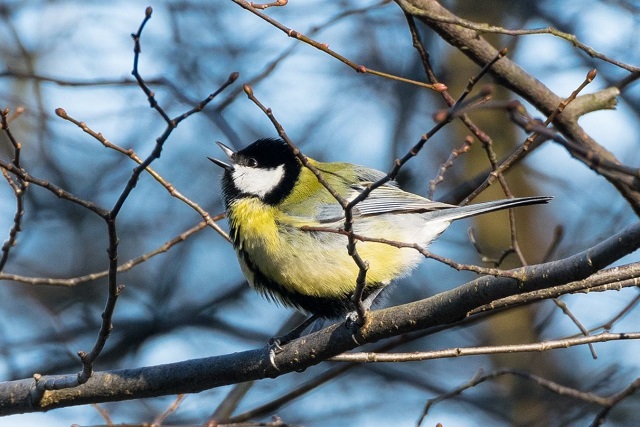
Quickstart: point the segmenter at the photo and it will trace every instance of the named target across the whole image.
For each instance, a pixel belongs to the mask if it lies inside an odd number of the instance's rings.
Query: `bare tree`
[[[364,425],[406,424],[623,425],[638,423],[637,402],[640,385],[638,311],[640,180],[637,119],[640,105],[635,83],[639,76],[636,23],[640,12],[633,2],[476,2],[398,1],[253,3],[235,0],[224,2],[174,2],[159,9],[88,4],[75,10],[69,3],[1,5],[0,167],[6,184],[0,187],[0,226],[6,236],[0,255],[0,414],[25,425],[41,410],[51,422],[174,425]],[[368,263],[358,255],[358,244],[372,240],[417,251],[425,257],[422,268],[390,289],[384,308],[359,313],[361,326],[348,328],[343,320],[287,344],[271,355],[266,340],[297,321],[290,310],[267,303],[249,289],[233,259],[220,196],[219,173],[207,161],[217,139],[239,148],[262,136],[279,136],[295,149],[306,168],[306,157],[365,164],[387,172],[352,203],[340,200],[346,215],[344,233],[363,282]],[[556,197],[548,206],[492,215],[452,227],[432,248],[354,234],[348,220],[356,204],[389,179],[430,198],[450,203],[538,194]],[[60,408],[93,404],[82,420]]]

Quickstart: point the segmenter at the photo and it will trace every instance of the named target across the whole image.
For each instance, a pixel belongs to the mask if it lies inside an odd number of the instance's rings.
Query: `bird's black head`
[[[227,208],[233,200],[244,197],[256,197],[268,204],[274,205],[280,203],[290,194],[294,187],[301,171],[301,164],[294,154],[292,149],[283,141],[279,139],[259,139],[242,150],[235,152],[222,144],[218,143],[229,158],[231,165],[216,159],[209,159],[224,168],[225,172],[222,180],[224,197]]]

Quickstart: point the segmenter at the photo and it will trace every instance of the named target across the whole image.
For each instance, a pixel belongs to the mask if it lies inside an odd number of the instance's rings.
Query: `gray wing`
[[[412,193],[406,192],[395,186],[381,186],[373,191],[366,199],[356,205],[357,210],[359,215],[363,216],[384,214],[389,213],[421,213],[444,209],[452,208],[455,206],[447,204],[433,201]],[[357,193],[352,197],[354,198],[366,188],[362,186],[354,189]]]
[[[390,182],[370,192],[367,198],[356,205],[353,211],[354,217],[386,214],[393,213],[428,213],[429,220],[438,221],[451,221],[503,209],[534,204],[546,203],[552,198],[547,196],[505,199],[463,206],[458,206],[432,201],[418,195],[401,190],[395,182]],[[361,182],[351,185],[352,190],[346,200],[352,200],[364,191],[368,184],[376,181],[385,176],[382,172],[370,169],[362,168],[362,172],[358,171]],[[344,212],[341,206],[337,203],[323,204],[318,212],[317,220],[322,223],[336,222],[344,219]]]
[[[353,211],[354,217],[386,214],[391,213],[419,213],[455,207],[448,204],[435,202],[415,194],[406,192],[400,189],[394,181],[391,181],[372,191],[367,198],[356,205]],[[373,169],[361,168],[358,172],[359,182],[351,185],[351,191],[347,197],[350,202],[363,192],[370,183],[377,181],[385,176],[384,173]],[[344,220],[344,211],[337,202],[323,205],[319,208],[317,218],[319,222],[326,223]]]

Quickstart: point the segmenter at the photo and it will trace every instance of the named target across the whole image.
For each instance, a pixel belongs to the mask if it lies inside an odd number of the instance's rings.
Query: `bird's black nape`
[[[275,205],[283,201],[293,190],[301,171],[302,165],[294,153],[290,146],[285,143],[282,139],[268,138],[263,138],[256,141],[239,151],[235,153],[234,160],[237,164],[247,166],[263,169],[273,169],[283,165],[284,169],[284,176],[279,185],[263,197],[262,201],[271,205]]]
[[[236,153],[236,161],[241,164],[246,164],[251,159],[257,160],[257,167],[265,169],[275,168],[280,165],[289,165],[298,163],[297,159],[293,151],[282,139],[270,138],[257,139],[256,141]]]

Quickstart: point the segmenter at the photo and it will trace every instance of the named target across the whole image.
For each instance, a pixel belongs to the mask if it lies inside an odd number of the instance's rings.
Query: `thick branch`
[[[480,36],[476,30],[450,23],[461,20],[434,0],[395,0],[406,13],[417,17],[442,37],[447,42],[458,49],[478,65],[483,66],[492,60],[499,51]],[[489,72],[496,79],[497,83],[520,95],[547,116],[551,114],[563,100],[538,80],[507,58],[503,58],[492,67]],[[579,112],[573,109],[557,116],[553,123],[565,137],[577,143],[587,150],[602,158],[614,163],[620,163],[614,155],[590,137],[577,123],[578,117],[594,109],[579,101],[578,105],[582,105],[585,111]],[[579,153],[569,150],[570,154],[587,165],[608,180],[627,200],[636,213],[640,215],[640,184],[632,177],[601,167],[594,167],[589,160]],[[611,108],[611,103],[609,103],[607,108]]]
[[[275,358],[279,370],[270,365],[268,347],[233,354],[149,367],[96,373],[84,385],[71,389],[46,391],[37,405],[30,400],[30,392],[34,385],[33,379],[6,382],[0,386],[0,415],[50,410],[54,408],[99,402],[114,401],[183,393],[193,393],[220,386],[276,376],[306,368],[363,344],[417,330],[454,323],[465,318],[470,311],[501,298],[556,286],[585,278],[624,256],[640,248],[640,221],[601,243],[583,252],[562,260],[512,270],[521,280],[490,276],[480,278],[454,289],[420,301],[370,313],[368,321],[355,335],[341,323],[289,343]]]

